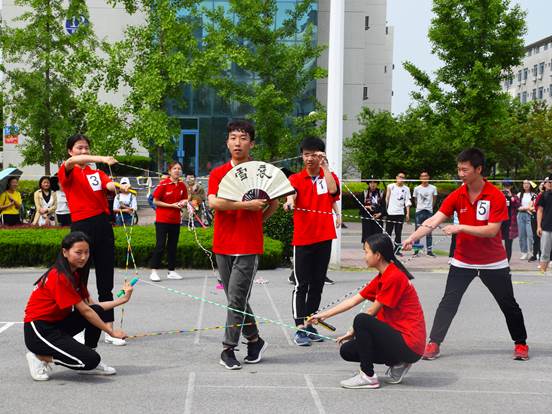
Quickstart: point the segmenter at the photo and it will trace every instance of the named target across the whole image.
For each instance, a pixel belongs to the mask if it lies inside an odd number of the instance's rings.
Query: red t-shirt
[[[456,210],[460,224],[475,226],[484,226],[490,223],[500,223],[508,219],[508,212],[505,198],[501,191],[486,180],[483,188],[473,204],[470,201],[467,186],[463,185],[451,193],[443,202],[439,211],[450,217]],[[461,232],[456,235],[456,247],[453,258],[463,264],[472,265],[491,265],[505,261],[507,267],[507,256],[502,241],[501,232],[500,231],[492,238],[479,237]]]
[[[219,254],[230,255],[263,254],[264,249],[263,238],[263,212],[259,211],[255,212],[246,210],[228,210],[224,211],[216,210],[214,217],[214,227],[213,252]],[[208,195],[216,195],[221,181],[228,171],[232,170],[232,164],[229,162],[212,170],[209,177],[208,190]]]
[[[29,322],[38,320],[50,322],[58,322],[66,318],[70,315],[73,306],[90,296],[85,285],[76,290],[65,275],[59,273],[57,269],[52,268],[48,274],[45,283],[39,282],[35,287],[30,297],[25,310],[24,322]],[[79,285],[79,279],[78,274],[75,274],[77,285]]]
[[[408,347],[414,352],[421,356],[424,352],[426,337],[426,329],[423,311],[417,293],[411,282],[405,274],[397,268],[395,264],[391,263],[382,274],[378,274],[365,288],[360,291],[360,295],[364,298],[371,301],[377,301],[383,305],[377,315],[377,319],[387,324],[400,333]]]
[[[307,245],[324,241],[331,240],[336,238],[336,233],[334,219],[332,212],[332,204],[339,199],[339,191],[340,185],[337,176],[333,173],[331,173],[337,185],[338,193],[332,196],[328,190],[324,176],[324,171],[320,168],[320,174],[313,179],[304,168],[304,170],[289,177],[290,182],[296,191],[294,218],[294,231],[292,245],[296,246]],[[315,210],[316,212],[303,211],[299,209]]]
[[[105,173],[99,170],[94,170],[90,166],[86,165],[84,169],[76,166],[68,172],[63,163],[58,173],[59,182],[66,195],[68,206],[71,216],[73,222],[79,221],[102,214],[110,214],[106,195],[107,193],[106,185],[111,181]]]
[[[153,198],[166,203],[170,204],[184,200],[188,198],[187,190],[185,184],[181,181],[175,183],[169,178],[168,178],[161,181],[158,186],[154,191]],[[177,224],[181,224],[181,213],[180,209],[157,206],[156,211],[156,222],[160,223]]]

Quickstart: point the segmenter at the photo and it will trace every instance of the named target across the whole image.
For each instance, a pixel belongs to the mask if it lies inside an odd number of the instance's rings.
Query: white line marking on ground
[[[198,319],[196,325],[197,328],[200,329],[202,328],[202,321],[204,312],[204,308],[205,302],[201,301],[199,310]],[[206,273],[204,280],[201,297],[203,298],[206,297],[208,278],[208,273]],[[195,335],[194,344],[198,345],[200,341],[200,339],[201,331],[198,330]]]
[[[283,323],[282,320],[281,316],[269,291],[266,285],[267,284],[262,284],[263,288],[275,313],[276,317],[278,321]],[[293,343],[289,334],[286,328],[285,327],[280,325],[280,327],[286,338],[289,345],[293,345]]]
[[[14,322],[12,321],[0,321],[0,324],[5,324],[9,323],[14,324],[22,324],[25,322],[19,321]]]
[[[10,328],[10,327],[14,325],[14,323],[12,322],[8,322],[4,324],[5,325],[0,328],[0,333],[1,333],[5,331]]]
[[[188,414],[192,413],[192,407],[193,397],[195,386],[195,376],[196,378],[195,372],[190,372],[188,379],[188,385],[186,395],[184,410],[184,414]]]
[[[310,392],[316,406],[320,414],[325,414],[325,410],[320,399],[320,397],[313,384],[308,374],[304,374],[304,377],[307,384],[307,386]]]

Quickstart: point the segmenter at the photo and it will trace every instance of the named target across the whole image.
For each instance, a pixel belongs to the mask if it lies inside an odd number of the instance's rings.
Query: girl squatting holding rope
[[[374,363],[389,365],[387,383],[396,384],[401,382],[413,363],[421,359],[424,351],[426,332],[423,311],[417,294],[410,280],[414,278],[396,258],[393,251],[393,243],[388,235],[375,234],[368,237],[365,243],[365,258],[368,266],[376,268],[379,273],[370,283],[357,294],[330,309],[314,315],[308,322],[314,324],[349,310],[366,300],[374,302],[366,311],[357,315],[354,320],[352,329],[337,339],[341,346],[340,351],[342,358],[348,361],[360,362],[360,370],[358,374],[349,379],[340,382],[343,388],[379,388],[380,384],[374,369]]]
[[[29,351],[26,356],[32,378],[37,381],[44,381],[50,379],[51,364],[63,366],[83,374],[114,375],[116,370],[102,362],[99,354],[95,351],[102,330],[115,338],[125,338],[126,334],[120,330],[115,330],[109,323],[109,311],[118,306],[128,302],[132,294],[132,288],[128,282],[123,288],[125,295],[117,299],[94,304],[87,289],[89,270],[90,244],[88,237],[83,232],[72,232],[63,239],[60,252],[54,265],[39,278],[26,306],[24,320],[24,333],[25,343]],[[83,345],[72,337],[84,330],[85,343]]]

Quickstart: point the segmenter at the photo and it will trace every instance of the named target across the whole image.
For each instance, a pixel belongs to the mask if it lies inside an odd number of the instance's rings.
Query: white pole
[[[342,152],[343,130],[343,76],[344,54],[344,31],[345,9],[344,0],[331,0],[328,61],[327,115],[326,148],[330,167],[341,181],[342,175]],[[339,268],[341,264],[341,227],[337,231],[337,238],[332,244],[332,249],[330,262],[331,266]],[[341,212],[341,200],[338,204]]]

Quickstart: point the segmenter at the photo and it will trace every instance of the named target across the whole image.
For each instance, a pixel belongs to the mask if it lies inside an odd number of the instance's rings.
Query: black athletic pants
[[[359,313],[354,320],[353,327],[355,334],[354,339],[343,344],[340,349],[340,354],[344,360],[354,362],[360,362],[361,370],[366,374],[370,376],[374,376],[374,363],[383,364],[390,366],[396,365],[400,363],[416,363],[422,356],[417,354],[408,347],[400,333],[387,324],[365,313]]]
[[[474,278],[478,276],[494,297],[506,319],[507,326],[513,341],[517,343],[525,343],[527,336],[522,312],[514,297],[512,281],[509,267],[495,270],[483,270],[460,268],[451,265],[448,275],[444,295],[437,309],[430,336],[430,341],[440,344],[444,339],[456,313],[463,295]]]
[[[513,239],[504,239],[504,244],[507,256],[508,262],[510,262],[512,253]]]
[[[531,224],[533,235],[533,246],[532,250],[533,254],[532,254],[535,258],[539,255],[540,257],[540,238],[537,234],[537,225],[536,214],[532,214],[531,217]]]
[[[402,231],[405,215],[388,215],[385,228],[386,233],[388,233],[391,237],[394,229],[395,233],[395,242],[397,245],[402,243],[401,242]]]
[[[296,326],[304,324],[305,318],[316,312],[320,306],[321,298],[330,258],[332,240],[328,240],[308,245],[300,246],[294,246],[294,271],[295,287],[292,294],[292,311]]]
[[[168,271],[176,270],[176,259],[177,247],[180,230],[180,224],[159,223],[155,222],[156,234],[156,246],[152,256],[151,262],[150,264],[152,269],[159,269],[161,266],[161,262],[165,247],[167,250]]]
[[[60,226],[70,226],[71,224],[71,218],[70,214],[56,214],[58,222]]]
[[[97,346],[101,331],[85,319],[78,311],[74,310],[66,319],[55,323],[43,321],[28,322],[24,324],[24,337],[27,348],[34,354],[53,357],[55,364],[76,370],[91,370],[97,367],[101,359],[98,353],[94,350]],[[90,307],[106,322],[106,313],[99,305],[95,304]],[[83,330],[85,334],[85,344],[82,344],[72,337]]]
[[[71,223],[71,231],[80,231],[86,234],[91,240],[91,261],[94,265],[96,276],[96,283],[98,294],[98,302],[113,301],[114,272],[115,256],[114,235],[109,216],[105,214],[101,214],[93,217]],[[114,310],[106,311],[107,318],[106,322],[114,322]]]

